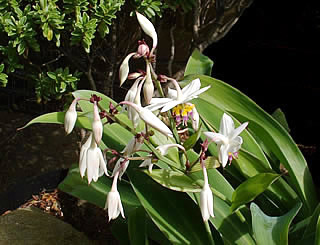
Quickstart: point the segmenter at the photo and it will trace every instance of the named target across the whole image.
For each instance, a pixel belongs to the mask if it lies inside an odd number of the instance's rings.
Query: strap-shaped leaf
[[[269,173],[260,173],[255,176],[250,178],[238,186],[236,190],[234,192],[232,196],[232,201],[231,210],[233,211],[240,207],[240,206],[249,202],[253,200],[260,194],[264,192],[273,182],[277,180],[280,176],[279,174]]]
[[[131,183],[136,194],[144,208],[153,221],[168,239],[174,244],[210,244],[198,206],[184,193],[172,191],[160,185],[152,180],[149,176],[138,170],[134,171],[133,169],[128,172]]]
[[[294,208],[284,215],[279,217],[271,217],[263,213],[261,209],[253,202],[250,207],[252,215],[252,227],[253,231],[257,244],[262,245],[283,245],[288,244],[288,235],[289,227],[293,219],[301,208],[302,204],[298,203]]]

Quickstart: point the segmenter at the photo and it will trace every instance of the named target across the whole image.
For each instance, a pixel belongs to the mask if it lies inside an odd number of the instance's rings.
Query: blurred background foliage
[[[32,94],[38,102],[46,103],[47,101],[61,99],[65,95],[78,88],[87,88],[100,91],[112,97],[120,98],[122,94],[117,81],[119,64],[127,53],[137,47],[137,41],[143,37],[141,30],[136,32],[138,24],[134,16],[137,10],[152,20],[159,34],[159,46],[157,56],[157,70],[165,74],[178,77],[185,65],[188,58],[196,47],[201,52],[211,44],[221,39],[237,21],[245,9],[254,1],[252,0],[155,0],[39,0],[35,1],[25,0],[0,0],[0,76],[0,86],[9,87],[14,91],[22,87]]]

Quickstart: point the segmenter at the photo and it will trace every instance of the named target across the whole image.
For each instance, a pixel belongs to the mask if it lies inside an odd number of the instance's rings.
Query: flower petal
[[[228,133],[228,137],[230,141],[237,137],[247,126],[248,124],[248,122],[246,122],[242,124],[237,128],[231,131],[229,135]]]
[[[219,160],[223,167],[223,168],[227,165],[228,159],[228,146],[226,145],[222,145],[218,148],[220,148],[219,151]]]
[[[171,109],[177,105],[181,103],[182,102],[175,100],[173,100],[167,103],[166,104],[161,110],[161,112],[165,112]]]
[[[225,113],[224,113],[221,120],[220,124],[220,128],[219,133],[220,133],[226,136],[230,136],[229,135],[234,129],[234,123],[231,117]]]
[[[192,81],[182,89],[182,93],[184,96],[186,98],[193,93],[199,90],[201,86],[200,78],[199,80],[198,78]]]
[[[228,142],[228,138],[224,135],[220,133],[208,132],[204,132],[204,135],[212,141],[216,143],[217,144],[227,144]]]

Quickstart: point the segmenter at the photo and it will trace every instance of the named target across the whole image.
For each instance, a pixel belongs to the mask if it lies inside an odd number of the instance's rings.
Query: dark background
[[[241,90],[265,110],[270,113],[279,108],[285,113],[294,140],[298,143],[306,145],[318,145],[318,138],[317,123],[319,110],[320,82],[319,72],[320,68],[319,58],[320,54],[320,1],[299,1],[299,4],[292,1],[262,1],[256,0],[244,13],[228,34],[220,41],[209,47],[204,53],[214,61],[212,76],[222,80]]]

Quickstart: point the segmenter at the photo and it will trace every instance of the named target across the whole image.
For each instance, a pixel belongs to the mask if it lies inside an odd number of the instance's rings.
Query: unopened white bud
[[[64,122],[64,126],[66,134],[70,134],[72,131],[75,125],[77,118],[76,105],[79,99],[75,98],[69,107],[65,115]]]
[[[137,12],[136,11],[137,18],[140,25],[142,29],[148,36],[152,38],[153,42],[153,47],[156,47],[158,41],[157,34],[153,25],[146,17]]]
[[[122,85],[126,80],[128,76],[129,72],[129,61],[132,56],[136,54],[137,53],[130,53],[130,54],[125,57],[127,58],[125,58],[120,66],[119,73],[120,86],[122,86]]]

